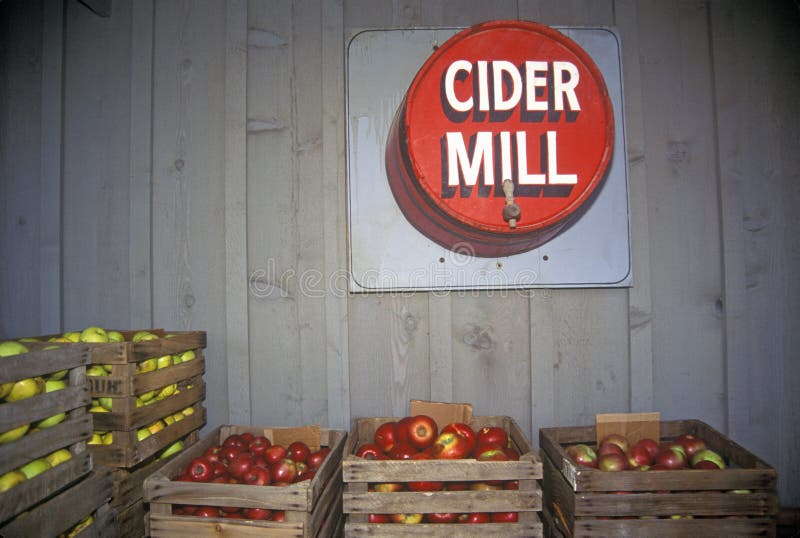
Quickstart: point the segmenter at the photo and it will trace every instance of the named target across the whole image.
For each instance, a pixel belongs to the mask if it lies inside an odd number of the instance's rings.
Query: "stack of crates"
[[[51,343],[26,339],[0,343],[0,458],[0,536],[56,536],[83,525],[101,535],[114,524],[115,515],[109,504],[111,493],[111,473],[93,470],[93,461],[86,442],[92,436],[92,417],[86,410],[90,395],[86,374],[90,353],[89,346]]]

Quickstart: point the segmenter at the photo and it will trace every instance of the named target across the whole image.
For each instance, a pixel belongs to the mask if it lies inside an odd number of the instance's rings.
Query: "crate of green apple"
[[[698,420],[660,421],[661,439],[630,439],[612,432],[597,443],[595,426],[540,429],[540,445],[544,469],[544,512],[556,529],[566,536],[638,535],[682,536],[701,533],[774,535],[778,508],[776,491],[777,473],[771,466],[712,427]]]
[[[149,503],[149,530],[152,537],[171,536],[179,530],[197,536],[218,536],[217,529],[221,523],[234,535],[238,533],[244,535],[322,537],[337,536],[342,518],[341,501],[342,480],[340,466],[347,436],[347,432],[311,426],[292,428],[264,428],[228,425],[219,427],[145,480],[145,502]]]
[[[11,518],[58,491],[91,471],[92,463],[85,441],[91,436],[92,426],[91,416],[85,411],[89,400],[89,390],[85,374],[88,357],[88,347],[11,340],[0,343],[0,523]]]
[[[383,535],[388,536],[422,535],[427,536],[541,536],[541,491],[537,480],[542,477],[542,465],[526,437],[511,417],[472,417],[469,423],[457,422],[440,425],[428,415],[412,415],[401,418],[368,418],[356,420],[351,431],[343,464],[345,528],[345,536]]]

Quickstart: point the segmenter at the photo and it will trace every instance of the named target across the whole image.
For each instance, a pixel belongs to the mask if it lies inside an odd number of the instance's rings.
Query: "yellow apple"
[[[65,389],[68,385],[66,381],[62,379],[49,379],[45,381],[44,393],[47,393]]]
[[[186,417],[181,413],[179,412],[172,415],[172,417],[176,423],[184,419]]]
[[[113,373],[113,364],[103,364],[101,365],[109,376],[111,374]]]
[[[14,385],[14,382],[10,382],[6,383],[0,384],[0,400],[4,400],[11,391]]]
[[[31,342],[36,342],[40,341],[36,338],[34,337],[24,337],[19,339],[18,338],[18,342],[30,343]]]
[[[103,444],[103,438],[102,440],[103,433],[95,431],[96,432],[93,432],[92,436],[87,443],[87,444],[92,445],[99,445]]]
[[[89,515],[84,519],[74,526],[63,538],[74,538],[80,534],[86,529],[92,525],[94,521],[93,515]]]
[[[48,454],[45,458],[52,467],[54,467],[71,459],[73,454],[66,448],[62,448]]]
[[[80,334],[79,338],[80,342],[89,343],[107,343],[109,340],[107,334],[105,330],[99,327],[91,326],[84,329]]]
[[[80,342],[81,332],[66,332],[61,336],[71,342],[76,343]]]
[[[110,342],[122,342],[124,341],[124,337],[121,332],[114,330],[109,330],[111,331],[107,331],[107,335],[109,343]]]
[[[176,421],[174,417],[175,416],[169,415],[162,419],[167,427],[175,423]]]
[[[86,370],[86,376],[106,376],[109,374],[102,365],[98,364],[93,364],[88,366]]]
[[[133,335],[132,340],[134,342],[138,342],[158,339],[158,336],[148,331],[139,331]]]
[[[52,467],[50,463],[44,458],[38,458],[31,461],[24,465],[19,469],[29,480],[48,470]]]
[[[56,337],[52,337],[47,340],[48,342],[65,343],[73,343],[73,341],[63,336],[54,336]]]
[[[151,436],[151,432],[146,428],[142,428],[138,430],[137,431],[137,437],[138,441],[141,441]]]
[[[173,395],[177,388],[177,383],[169,385],[162,388],[159,392],[157,397],[162,399]]]
[[[66,420],[66,412],[62,412],[51,416],[45,419],[41,420],[35,424],[36,428],[45,429],[57,425]]]
[[[181,411],[182,414],[187,417],[193,414],[194,414],[195,411],[193,407],[187,407]]]
[[[187,350],[179,355],[180,357],[181,362],[186,362],[192,360],[196,358],[196,354],[194,350]]]
[[[32,397],[42,393],[44,389],[44,380],[40,377],[33,378],[28,378],[15,382],[10,392],[6,397],[6,402],[14,402]]]
[[[10,340],[0,343],[0,357],[5,357],[12,356],[28,352],[29,350],[25,345],[17,341]]]
[[[113,411],[113,398],[109,397],[100,397],[99,399],[98,397],[98,402],[99,406],[109,411]]]
[[[2,433],[0,433],[0,445],[15,441],[27,433],[29,429],[30,425],[29,424],[26,424],[13,428]]]
[[[139,400],[140,399],[145,404],[156,396],[157,392],[156,390],[152,390],[138,395]]]
[[[162,369],[168,367],[172,365],[172,356],[170,355],[163,355],[165,356],[158,357],[156,360],[158,369]]]
[[[0,476],[0,494],[14,487],[27,479],[24,473],[19,470],[12,470]]]
[[[184,446],[183,440],[178,440],[170,445],[160,454],[159,458],[163,459],[167,458],[176,453],[182,450]]]
[[[102,443],[105,445],[109,445],[113,444],[113,432],[108,432],[103,435],[102,436]]]
[[[161,431],[166,427],[163,421],[162,420],[158,420],[153,423],[147,427],[148,431],[150,431],[151,434],[155,434]]]
[[[157,360],[154,358],[150,358],[140,362],[136,364],[136,369],[137,373],[144,373],[151,372],[157,369]]]
[[[104,407],[100,406],[93,406],[89,408],[89,412],[92,413],[106,413],[110,412],[109,410]]]

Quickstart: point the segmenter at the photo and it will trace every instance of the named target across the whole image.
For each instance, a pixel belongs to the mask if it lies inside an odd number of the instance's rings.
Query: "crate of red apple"
[[[511,417],[474,417],[453,421],[418,412],[424,405],[458,405],[415,402],[410,415],[400,418],[365,418],[354,421],[342,464],[344,485],[343,508],[346,515],[345,536],[451,536],[542,536],[541,509],[541,491],[537,480],[542,477],[542,465],[526,437]]]
[[[778,506],[776,491],[777,474],[775,469],[707,424],[697,420],[661,421],[657,438],[610,432],[598,436],[596,426],[540,429],[540,446],[544,469],[544,517],[553,534],[565,536],[632,535],[638,536],[735,535],[775,535]]]
[[[223,528],[232,535],[323,537],[337,536],[343,523],[341,500],[342,483],[340,465],[347,437],[347,432],[311,426],[291,428],[262,428],[247,426],[221,426],[178,456],[144,481],[144,500],[150,507],[148,518],[150,536],[154,538],[190,532],[194,537],[219,536],[219,529]]]

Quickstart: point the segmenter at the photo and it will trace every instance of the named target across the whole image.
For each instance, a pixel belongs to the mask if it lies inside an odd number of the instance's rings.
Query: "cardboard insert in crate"
[[[3,490],[0,494],[0,522],[6,521],[82,477],[91,471],[92,462],[86,447],[86,440],[90,438],[92,430],[91,416],[85,411],[90,399],[85,373],[89,349],[85,346],[34,343],[24,342],[29,352],[0,358],[0,385],[33,388],[22,400],[6,393],[0,403],[0,474],[3,478]],[[47,461],[47,457],[56,452],[70,457],[50,460],[61,462],[55,465]]]
[[[145,502],[151,503],[148,521],[150,535],[154,538],[171,536],[180,531],[196,537],[217,537],[221,527],[232,535],[324,537],[338,536],[341,528],[341,462],[347,437],[344,431],[323,429],[318,427],[278,428],[226,425],[218,428],[145,480]],[[286,446],[293,440],[304,440],[312,449],[321,446],[331,450],[312,479],[283,486],[178,481],[179,477],[194,459],[202,455],[212,446],[221,445],[228,436],[245,432],[256,436],[264,435],[274,444]],[[179,513],[185,505],[196,506],[258,508],[285,512],[285,521],[259,520],[247,520],[219,517],[201,517]]]
[[[108,502],[111,495],[111,478],[109,470],[95,470],[83,479],[40,503],[13,519],[0,525],[0,536],[6,538],[53,537],[63,535],[81,525],[80,537],[98,537],[114,535],[115,512],[110,507]]]
[[[691,434],[704,439],[708,447],[721,454],[728,464],[723,470],[705,470],[701,469],[604,471],[578,465],[568,457],[566,447],[579,443],[596,445],[597,435],[596,426],[547,428],[540,429],[540,448],[544,466],[544,510],[557,536],[624,536],[753,535],[775,535],[778,505],[776,493],[777,474],[775,469],[710,426],[698,420],[660,421],[660,441],[671,441],[683,434]]]
[[[489,417],[479,416],[468,419],[468,424],[476,431],[485,426],[498,426],[506,430],[513,447],[520,455],[519,461],[479,461],[475,459],[439,460],[366,460],[355,455],[361,445],[373,442],[375,431],[382,424],[400,418],[364,418],[356,420],[352,429],[342,466],[345,489],[343,497],[343,509],[346,515],[345,536],[379,535],[384,536],[483,536],[520,537],[542,536],[543,529],[539,515],[542,499],[538,481],[542,476],[542,465],[526,437],[511,417]],[[369,514],[415,514],[448,513],[465,514],[466,513],[518,512],[518,521],[506,523],[482,523],[467,525],[456,523],[421,523],[410,525],[391,523],[369,523]],[[382,483],[406,483],[415,481],[429,481],[451,483],[472,482],[476,489],[431,491],[373,491],[372,485]],[[518,480],[518,489],[482,489],[481,485],[513,482]],[[412,414],[436,414],[432,412],[423,413],[424,407],[412,407]],[[439,430],[448,422],[436,419]]]

